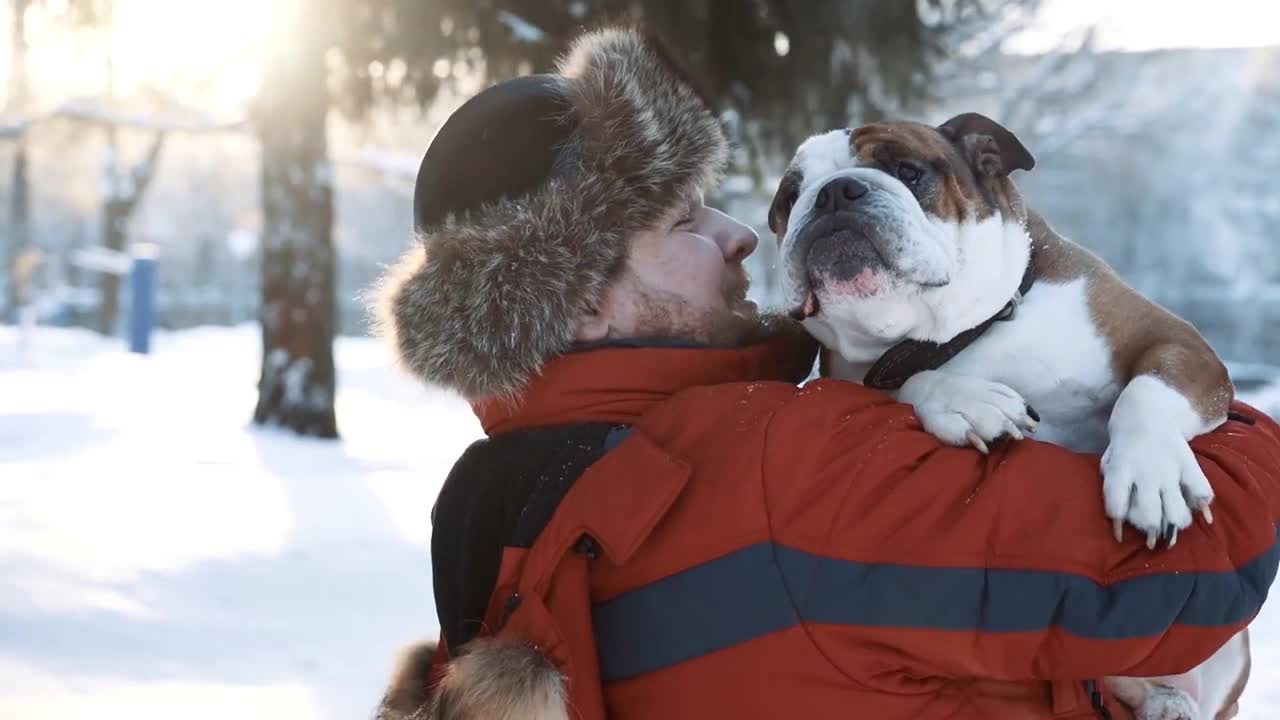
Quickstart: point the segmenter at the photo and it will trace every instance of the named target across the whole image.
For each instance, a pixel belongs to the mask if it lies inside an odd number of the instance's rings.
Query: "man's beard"
[[[749,280],[744,269],[730,278],[722,292],[726,306],[714,308],[697,308],[680,296],[662,291],[642,289],[637,300],[637,318],[635,335],[639,337],[693,342],[718,347],[738,347],[767,340],[781,331],[779,325],[791,323],[785,316],[761,314],[747,298]]]

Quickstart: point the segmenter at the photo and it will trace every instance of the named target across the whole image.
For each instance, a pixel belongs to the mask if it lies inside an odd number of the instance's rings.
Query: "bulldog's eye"
[[[924,173],[923,169],[909,162],[903,162],[898,165],[897,172],[897,177],[905,183],[909,185],[914,184],[920,180]]]

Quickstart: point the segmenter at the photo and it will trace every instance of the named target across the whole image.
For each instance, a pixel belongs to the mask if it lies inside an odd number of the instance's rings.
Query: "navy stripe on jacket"
[[[593,616],[603,679],[614,682],[665,668],[803,623],[984,632],[1044,631],[1054,626],[1083,638],[1113,640],[1157,636],[1172,625],[1219,626],[1241,623],[1258,613],[1275,578],[1280,552],[1280,540],[1263,554],[1235,572],[1157,573],[1105,585],[1071,573],[1036,570],[945,568],[855,562],[825,557],[770,542],[753,545],[620,595],[594,607]],[[804,589],[804,597],[794,597],[794,589]]]

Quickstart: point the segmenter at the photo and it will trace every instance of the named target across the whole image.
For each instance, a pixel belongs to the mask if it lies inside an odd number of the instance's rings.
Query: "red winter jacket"
[[[517,407],[476,406],[487,434],[588,420],[631,424],[631,437],[585,472],[538,543],[568,547],[579,532],[594,536],[602,552],[580,572],[591,608],[551,584],[541,627],[553,628],[538,645],[569,674],[570,691],[599,686],[591,662],[571,658],[564,637],[592,637],[609,718],[858,718],[926,720],[1096,718],[1085,683],[1109,675],[1151,676],[1181,673],[1202,662],[1257,614],[1277,571],[1276,519],[1280,517],[1280,426],[1246,405],[1233,407],[1257,423],[1232,422],[1191,444],[1216,493],[1212,527],[1198,520],[1171,549],[1148,550],[1134,529],[1118,545],[1104,514],[1098,458],[1032,440],[1000,444],[989,456],[943,445],[922,429],[911,408],[859,385],[827,379],[794,386],[795,348],[776,342],[738,350],[678,349],[609,349],[571,354],[551,362]],[[513,592],[501,579],[490,612]],[[1107,695],[1106,702],[1116,719],[1132,717]],[[523,553],[509,548],[503,575]]]

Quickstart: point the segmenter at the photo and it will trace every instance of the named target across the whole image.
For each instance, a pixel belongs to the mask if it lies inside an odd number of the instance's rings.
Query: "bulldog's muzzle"
[[[851,279],[866,269],[887,269],[892,267],[877,242],[875,216],[860,206],[862,199],[869,196],[869,187],[854,177],[838,177],[825,185],[817,195],[809,222],[803,229],[798,240],[808,245],[805,261],[817,281]]]
[[[805,301],[793,310],[793,316],[802,319],[817,313],[819,291],[839,289],[838,294],[876,295],[885,276],[910,276],[919,286],[934,287],[946,284],[946,274],[928,273],[920,275],[911,261],[913,246],[904,216],[909,216],[912,209],[904,200],[871,179],[844,174],[826,181],[813,197],[811,208],[803,217],[795,237],[795,244],[789,258],[805,285],[801,290]]]

